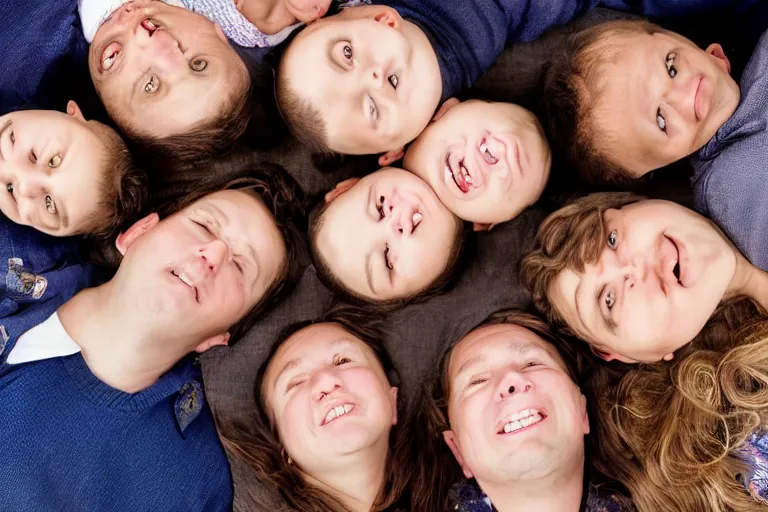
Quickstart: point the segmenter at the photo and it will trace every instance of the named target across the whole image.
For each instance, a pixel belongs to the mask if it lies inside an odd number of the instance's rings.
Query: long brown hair
[[[741,297],[722,304],[696,339],[678,352],[673,361],[653,364],[598,366],[584,388],[591,406],[593,440],[592,451],[594,468],[616,479],[628,489],[638,511],[678,510],[695,512],[709,510],[752,510],[765,508],[747,493],[736,477],[746,468],[734,452],[747,441],[752,433],[768,424],[768,318],[760,306],[750,298]]]
[[[391,360],[382,343],[383,335],[380,317],[374,318],[360,310],[349,306],[341,306],[328,313],[320,320],[295,324],[283,330],[260,369],[256,381],[256,389],[258,417],[246,425],[241,422],[227,424],[222,430],[222,440],[225,447],[231,454],[245,462],[268,487],[279,494],[287,504],[295,510],[319,512],[350,512],[339,500],[327,492],[307,483],[300,469],[290,461],[281,444],[279,434],[266,407],[262,384],[269,363],[281,344],[301,329],[320,322],[334,322],[365,343],[376,355],[391,385],[398,386],[399,378]],[[398,510],[406,499],[411,474],[408,443],[402,428],[395,426],[390,433],[390,450],[386,463],[386,477],[371,511],[385,511]],[[403,409],[398,400],[398,418]]]

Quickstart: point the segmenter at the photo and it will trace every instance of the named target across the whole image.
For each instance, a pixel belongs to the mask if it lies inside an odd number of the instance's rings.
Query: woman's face
[[[735,250],[711,221],[684,207],[668,201],[647,200],[604,212],[605,245],[597,263],[586,267],[582,274],[566,269],[554,281],[548,293],[552,305],[577,335],[608,355],[607,359],[617,359],[627,362],[658,361],[688,343],[700,332],[727,291],[735,272],[737,259]]]
[[[439,198],[454,214],[467,221],[485,224],[493,224],[509,221],[538,200],[548,180],[551,163],[550,149],[539,122],[532,113],[517,105],[470,100],[453,107],[442,117],[427,128],[410,147],[404,159],[404,167],[419,176],[431,186]]]
[[[347,288],[357,295],[377,302],[407,297],[418,293],[428,287],[442,273],[449,261],[451,250],[458,235],[457,219],[440,202],[428,185],[414,175],[401,169],[385,168],[362,178],[347,189],[341,183],[331,195],[338,193],[324,212],[316,239],[317,250],[335,277]]]
[[[313,325],[299,331],[282,344],[269,364],[262,386],[267,408],[277,429],[282,445],[295,464],[309,475],[317,475],[349,464],[349,458],[370,448],[388,446],[390,429],[397,422],[396,403],[397,388],[391,386],[377,357],[368,346],[334,322]]]

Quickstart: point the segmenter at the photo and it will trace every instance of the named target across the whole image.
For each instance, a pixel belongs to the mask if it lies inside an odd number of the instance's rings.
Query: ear
[[[331,202],[354,186],[360,179],[358,178],[350,178],[338,183],[334,189],[325,194],[325,203],[330,203]]]
[[[670,353],[668,354],[664,355],[662,359],[665,361],[669,361],[673,360],[674,356],[674,353]]]
[[[195,352],[202,353],[206,351],[215,346],[227,345],[231,335],[227,332],[222,334],[211,337],[202,342],[195,348]]]
[[[222,40],[224,43],[229,44],[229,42],[226,36],[218,23],[214,23],[215,29],[215,31],[220,40]]]
[[[123,233],[120,233],[117,238],[115,244],[119,252],[124,256],[128,248],[139,238],[159,223],[159,217],[157,213],[152,213],[135,223]]]
[[[377,6],[381,8],[377,10],[374,15],[373,18],[376,22],[385,24],[391,28],[397,29],[400,27],[400,23],[402,19],[399,14],[396,10],[390,7],[386,6]]]
[[[589,420],[587,409],[587,401],[585,396],[582,393],[580,396],[580,402],[582,414],[582,423],[584,436],[590,433],[590,429]]]
[[[464,474],[467,479],[473,478],[473,474],[470,469],[466,467],[459,449],[457,445],[454,432],[451,430],[444,430],[443,433],[443,437],[446,443],[450,449],[461,468]]]
[[[70,100],[67,104],[66,110],[67,114],[73,117],[79,121],[85,123],[86,120],[79,107],[75,101]]]
[[[459,104],[461,102],[457,98],[453,97],[448,99],[440,106],[438,110],[434,115],[432,119],[433,122],[438,121],[442,117],[453,107]]]
[[[379,157],[378,162],[381,167],[384,167],[388,166],[404,157],[405,153],[404,147],[397,148],[399,149],[389,151],[385,153]]]
[[[489,231],[497,224],[493,223],[473,223],[473,231],[477,232],[482,231]]]
[[[397,401],[398,387],[390,387],[390,397],[392,404],[393,412],[392,425],[396,425],[398,420],[397,413]]]
[[[705,51],[715,59],[717,65],[726,72],[730,74],[731,68],[730,62],[728,58],[727,58],[721,45],[716,43],[713,43],[707,47]]]

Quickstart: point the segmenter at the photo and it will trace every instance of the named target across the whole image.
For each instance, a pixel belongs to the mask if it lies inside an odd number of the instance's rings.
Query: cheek
[[[276,419],[277,428],[281,443],[291,455],[294,459],[296,454],[307,452],[306,448],[310,443],[308,439],[309,435],[307,429],[311,422],[308,405],[301,395],[297,394],[284,404],[280,415]]]

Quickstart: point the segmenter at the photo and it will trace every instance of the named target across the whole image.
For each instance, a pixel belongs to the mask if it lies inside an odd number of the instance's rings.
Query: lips
[[[685,287],[682,277],[683,266],[681,264],[679,247],[673,238],[665,234],[665,238],[669,241],[674,249],[675,257],[666,262],[665,263],[665,272],[671,271],[675,281],[681,286]]]
[[[192,280],[190,276],[183,271],[175,270],[171,270],[170,272],[172,276],[173,276],[180,281],[191,290],[194,296],[196,302],[200,303],[199,296],[199,292],[197,287],[192,284]]]
[[[102,52],[100,59],[100,70],[102,73],[111,71],[120,56],[122,49],[122,45],[117,42],[112,42],[106,46]]]
[[[349,414],[355,409],[355,405],[350,402],[342,402],[330,407],[325,414],[321,423],[321,426],[325,426],[339,419],[344,417]]]
[[[527,408],[505,416],[496,426],[496,433],[499,435],[507,435],[514,434],[527,429],[542,422],[547,418],[547,414],[543,409],[535,408]]]

